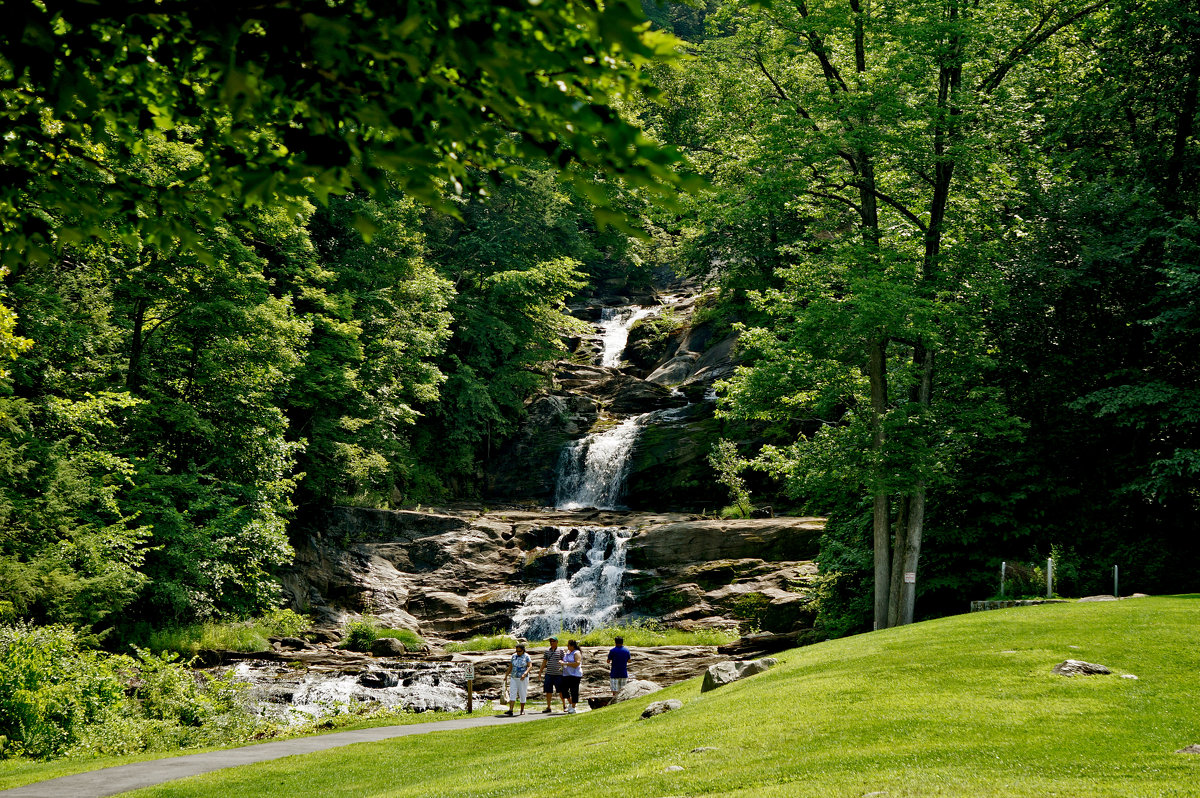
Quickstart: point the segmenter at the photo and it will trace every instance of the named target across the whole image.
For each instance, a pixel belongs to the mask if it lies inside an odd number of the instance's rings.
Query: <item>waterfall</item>
[[[636,321],[657,312],[657,308],[648,308],[637,306],[628,306],[616,308],[603,308],[599,325],[601,333],[603,346],[601,357],[601,367],[619,367],[628,339],[630,329]]]
[[[630,456],[643,421],[652,414],[648,413],[626,419],[615,427],[602,432],[592,434],[564,446],[559,459],[554,505],[559,509],[575,509],[589,507],[604,509],[618,509],[630,463]]]
[[[622,527],[581,527],[563,529],[553,548],[559,552],[560,558],[555,580],[531,591],[513,617],[513,634],[531,639],[543,639],[560,631],[585,632],[601,627],[617,616],[621,601],[620,589],[625,567],[626,545],[633,533],[633,529]],[[571,575],[571,568],[581,566]]]

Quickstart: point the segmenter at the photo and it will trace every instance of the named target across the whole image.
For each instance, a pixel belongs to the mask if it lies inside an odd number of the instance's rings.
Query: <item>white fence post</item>
[[[1046,574],[1047,584],[1047,589],[1046,596],[1048,599],[1053,597],[1053,559],[1048,557],[1047,562]]]

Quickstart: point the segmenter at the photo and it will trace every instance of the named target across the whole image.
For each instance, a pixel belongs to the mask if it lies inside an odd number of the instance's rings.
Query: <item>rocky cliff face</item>
[[[625,619],[652,617],[681,628],[712,627],[793,631],[810,627],[815,613],[812,585],[818,571],[812,562],[824,524],[820,518],[791,518],[715,521],[682,514],[587,511],[449,509],[424,512],[334,508],[308,522],[308,532],[298,546],[295,564],[282,578],[293,608],[313,614],[321,624],[337,624],[354,615],[371,614],[393,627],[409,628],[431,638],[458,638],[512,628],[513,618],[532,590],[587,565],[553,546],[595,526],[633,529],[626,548],[626,565],[617,611]]]

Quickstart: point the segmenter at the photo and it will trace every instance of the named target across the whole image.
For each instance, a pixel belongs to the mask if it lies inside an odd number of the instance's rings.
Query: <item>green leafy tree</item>
[[[717,442],[708,458],[717,474],[718,481],[728,489],[742,518],[749,518],[752,508],[750,494],[742,474],[748,463],[740,457],[736,443],[722,438]]]
[[[426,259],[420,212],[410,198],[349,196],[316,213],[304,238],[312,242],[296,259],[290,279],[298,310],[313,324],[306,356],[287,397],[292,437],[306,442],[298,466],[304,474],[299,500],[346,501],[386,505],[422,478],[411,440],[412,428],[422,415],[417,408],[435,403],[445,378],[437,365],[449,332],[451,286]],[[370,243],[365,242],[354,227],[365,219],[374,230]]]

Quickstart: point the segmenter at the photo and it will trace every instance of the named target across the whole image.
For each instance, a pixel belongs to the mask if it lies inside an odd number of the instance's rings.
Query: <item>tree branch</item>
[[[808,121],[813,130],[818,133],[822,131],[804,107],[795,102],[788,94],[766,67],[760,52],[756,50],[753,59],[759,69],[774,89],[779,98],[793,107],[801,117]]]
[[[1061,19],[1049,28],[1043,29],[1051,16],[1049,12],[1039,21],[1038,25],[1023,38],[993,69],[978,85],[977,90],[983,94],[990,94],[1000,85],[1006,76],[1017,64],[1037,47],[1065,28],[1108,5],[1108,0],[1098,0]]]

